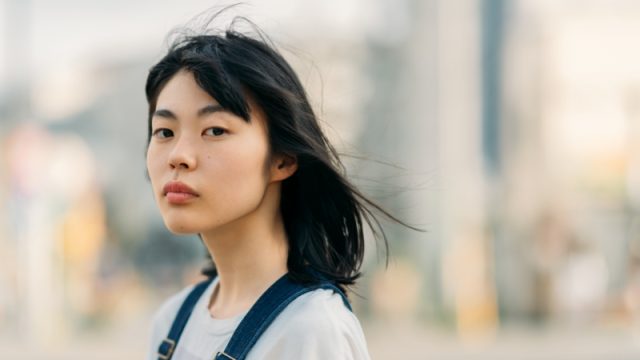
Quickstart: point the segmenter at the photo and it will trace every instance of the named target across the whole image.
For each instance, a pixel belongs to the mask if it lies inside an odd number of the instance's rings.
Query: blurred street
[[[621,331],[605,331],[601,329],[561,330],[539,330],[529,329],[507,330],[494,337],[477,338],[462,344],[459,338],[450,334],[427,330],[419,326],[378,324],[365,329],[372,359],[441,360],[631,360],[637,360],[640,353],[640,336]],[[141,342],[143,330],[139,325],[123,327],[128,331],[117,334],[93,335],[89,337],[79,337],[71,343],[46,351],[32,348],[29,344],[17,343],[4,339],[0,340],[0,345],[3,350],[3,359],[20,360],[113,360],[134,360],[143,359],[146,354]]]

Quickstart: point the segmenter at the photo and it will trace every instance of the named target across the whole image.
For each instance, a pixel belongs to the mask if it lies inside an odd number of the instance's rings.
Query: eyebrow
[[[198,110],[197,115],[199,117],[210,114],[226,110],[222,106],[217,104],[215,105],[210,104]],[[177,120],[177,116],[170,110],[166,109],[159,109],[153,112],[153,117],[159,117],[172,120]]]

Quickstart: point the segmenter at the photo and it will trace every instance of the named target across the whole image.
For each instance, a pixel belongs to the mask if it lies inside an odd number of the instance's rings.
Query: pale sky
[[[59,0],[52,1],[40,0],[0,0],[0,55],[0,83],[6,84],[7,72],[16,73],[16,66],[29,73],[33,77],[58,69],[72,67],[104,57],[122,58],[132,56],[161,54],[164,37],[172,28],[185,23],[195,15],[211,7],[234,3],[229,1],[185,0],[178,2],[170,0]],[[327,0],[323,1],[301,0],[270,0],[266,1],[246,1],[244,6],[238,7],[240,13],[247,16],[272,35],[296,38],[310,36],[321,31],[324,38],[351,36],[361,36],[366,27],[370,27],[373,22],[380,23],[381,12],[375,13],[376,3],[390,4],[394,2],[357,0],[351,1]],[[9,15],[10,4],[26,4],[30,4],[29,17],[26,22],[16,20],[15,12]],[[8,52],[15,51],[17,45],[9,46],[8,38],[18,44],[25,44],[28,61],[16,61],[16,56],[10,58]],[[8,30],[7,19],[14,19],[12,28]],[[24,29],[15,28],[23,25],[28,27]]]

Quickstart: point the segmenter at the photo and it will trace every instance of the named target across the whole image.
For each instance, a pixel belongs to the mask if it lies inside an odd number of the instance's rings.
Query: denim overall
[[[350,304],[345,294],[335,285],[326,279],[318,283],[304,285],[296,283],[290,280],[286,273],[265,291],[247,313],[234,332],[225,350],[216,354],[214,360],[244,360],[251,349],[261,335],[286,306],[302,294],[317,289],[331,289],[339,294],[347,308],[352,311]],[[178,312],[167,337],[160,345],[158,351],[159,360],[170,360],[185,326],[194,307],[201,295],[213,280],[213,276],[197,284],[185,299]]]

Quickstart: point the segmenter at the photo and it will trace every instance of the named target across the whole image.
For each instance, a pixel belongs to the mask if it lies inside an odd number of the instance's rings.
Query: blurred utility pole
[[[503,223],[504,219],[503,212],[502,185],[503,181],[502,170],[501,116],[502,112],[502,72],[504,15],[505,7],[504,0],[481,0],[482,36],[481,42],[482,50],[481,64],[482,70],[482,144],[484,168],[486,179],[486,208],[485,223],[488,248],[493,261],[492,267],[497,270],[492,276],[496,289],[496,307],[499,314],[501,309],[500,304],[501,282],[499,277],[500,272],[503,268],[499,262],[508,255],[505,251]]]

